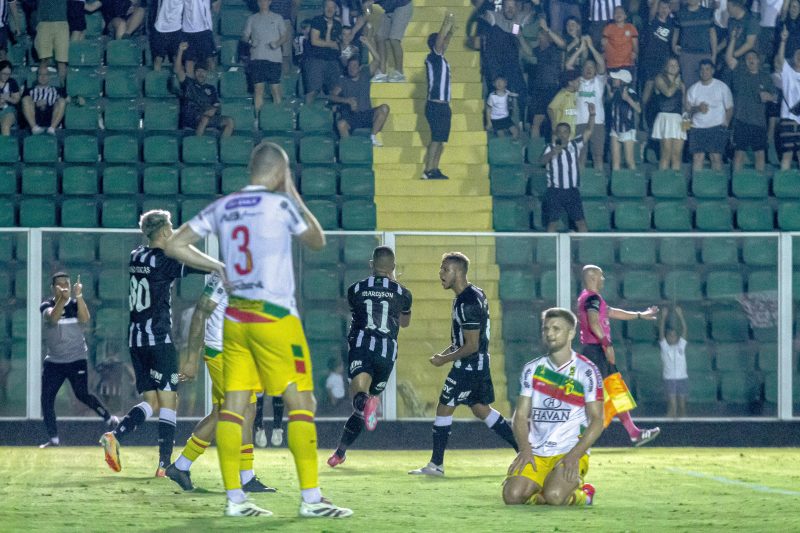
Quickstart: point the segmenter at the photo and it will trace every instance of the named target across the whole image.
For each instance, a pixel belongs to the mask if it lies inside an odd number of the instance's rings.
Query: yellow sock
[[[241,446],[240,451],[240,463],[239,470],[242,471],[252,470],[254,461],[254,448],[253,444],[247,444]]]
[[[587,499],[587,495],[581,488],[577,488],[574,492],[569,505],[578,506],[585,506]]]
[[[216,438],[221,471],[225,490],[241,489],[241,484],[239,472],[240,460],[240,452],[242,445],[242,426],[244,418],[240,415],[223,409],[219,414],[216,430]]]
[[[534,494],[526,501],[526,505],[544,505],[547,503],[541,493],[538,492]]]
[[[310,411],[296,410],[289,412],[288,432],[288,446],[294,458],[301,490],[309,489],[318,487],[317,431],[314,422],[314,414]]]
[[[188,440],[182,452],[182,455],[193,462],[197,460],[197,458],[205,452],[207,447],[210,445],[210,442],[204,441],[193,434]]]

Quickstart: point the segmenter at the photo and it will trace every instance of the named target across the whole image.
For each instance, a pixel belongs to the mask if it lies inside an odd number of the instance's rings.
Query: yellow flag
[[[619,372],[615,372],[604,379],[604,427],[608,426],[613,418],[619,413],[630,411],[636,407],[636,403],[631,394],[626,383]]]

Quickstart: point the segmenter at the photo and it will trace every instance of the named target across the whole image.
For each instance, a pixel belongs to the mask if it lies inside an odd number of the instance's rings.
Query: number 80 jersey
[[[371,276],[353,284],[348,288],[347,296],[352,315],[352,320],[348,337],[350,348],[365,348],[381,355],[395,358],[400,315],[411,313],[412,297],[411,292],[404,286],[386,277]]]

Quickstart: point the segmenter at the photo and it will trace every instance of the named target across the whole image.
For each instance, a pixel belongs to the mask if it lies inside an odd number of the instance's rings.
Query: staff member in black
[[[57,429],[55,406],[55,399],[66,378],[69,382],[77,399],[91,408],[112,428],[118,424],[118,418],[111,415],[99,399],[88,391],[87,368],[87,355],[88,351],[83,332],[84,325],[90,321],[90,314],[82,294],[82,286],[79,275],[74,286],[71,286],[69,274],[57,271],[52,277],[51,285],[53,296],[41,303],[40,310],[43,317],[45,347],[46,351],[42,376],[41,405],[45,425],[49,440],[39,447],[44,448],[60,445]]]
[[[425,62],[428,87],[425,115],[431,129],[431,141],[428,146],[425,158],[422,179],[449,179],[438,168],[444,145],[448,140],[451,126],[451,109],[449,105],[450,99],[451,77],[449,64],[444,56],[454,30],[454,16],[452,12],[447,12],[439,32],[430,34],[427,41],[430,51]]]

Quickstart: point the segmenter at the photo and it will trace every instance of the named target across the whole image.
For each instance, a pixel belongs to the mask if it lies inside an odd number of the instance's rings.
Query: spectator
[[[756,49],[751,49],[745,54],[743,62],[734,58],[737,29],[731,28],[732,33],[726,52],[726,61],[731,74],[731,89],[735,105],[733,121],[734,171],[742,170],[747,150],[752,150],[755,157],[755,169],[760,172],[765,171],[765,155],[768,146],[766,108],[768,102],[777,102],[777,95],[770,74],[761,71],[761,61]]]
[[[340,114],[336,124],[341,137],[348,137],[353,129],[360,128],[371,128],[371,141],[374,146],[382,146],[376,135],[382,130],[390,110],[388,104],[382,104],[377,107],[372,107],[370,92],[370,79],[378,69],[377,51],[372,43],[363,35],[361,39],[373,55],[373,61],[368,65],[361,66],[359,57],[351,57],[348,62],[346,75],[342,75],[338,84],[331,93],[330,100],[340,104],[339,108]]]
[[[424,168],[422,179],[449,179],[439,170],[439,164],[444,145],[449,139],[452,112],[449,104],[451,96],[451,77],[450,66],[444,56],[452,36],[454,28],[454,16],[452,12],[448,12],[445,16],[439,32],[430,34],[427,41],[430,52],[426,58],[427,92],[425,115],[431,131],[431,140],[426,151]]]
[[[627,21],[627,15],[622,5],[614,8],[614,21],[606,26],[603,33],[602,43],[605,56],[606,66],[609,70],[622,69],[633,71],[638,54],[638,32],[635,26]]]
[[[754,18],[759,21],[760,28],[756,44],[757,51],[762,58],[767,58],[773,56],[776,35],[775,34],[778,17],[786,0],[753,0],[751,10]]]
[[[182,39],[188,43],[188,48],[185,53],[186,73],[191,77],[195,75],[194,71],[197,66],[201,66],[207,70],[215,70],[216,66],[215,56],[217,51],[213,33],[212,9],[218,12],[221,0],[213,0],[213,4],[207,0],[184,0],[182,19]]]
[[[531,103],[529,113],[532,117],[531,128],[531,138],[542,137],[541,127],[547,114],[548,106],[558,93],[560,88],[559,81],[562,76],[562,68],[563,64],[562,53],[555,45],[550,32],[540,32],[538,46],[532,50],[532,55],[536,62],[533,72],[533,76],[529,77],[530,81],[530,87]]]
[[[492,131],[499,136],[505,136],[506,132],[510,133],[513,139],[517,139],[519,135],[519,129],[514,123],[511,117],[511,99],[517,95],[508,91],[506,81],[502,76],[495,78],[493,85],[495,90],[488,96],[485,108],[486,120],[485,119],[487,131]]]
[[[612,170],[621,170],[621,156],[620,143],[624,149],[626,165],[629,169],[635,170],[634,150],[636,139],[636,114],[640,113],[641,109],[636,92],[632,86],[632,75],[627,69],[610,72],[609,76],[612,81],[609,89],[610,97],[610,137],[612,160]]]
[[[84,40],[84,34],[86,27],[86,12],[90,13],[96,11],[101,8],[102,4],[101,0],[96,0],[92,2],[87,2],[84,0],[67,0],[67,18],[70,35],[70,41],[80,41]]]
[[[714,78],[714,67],[710,60],[705,59],[700,62],[700,80],[688,89],[687,101],[692,117],[692,127],[690,141],[690,152],[693,156],[693,170],[702,170],[706,152],[708,153],[713,170],[722,170],[722,156],[727,146],[729,135],[727,129],[733,115],[733,103],[731,91],[726,84],[719,80]]]
[[[570,40],[570,44],[578,41],[578,47],[581,39],[580,31],[581,9],[581,2],[578,0],[550,0],[549,15],[550,25],[560,31],[564,30],[565,34]],[[575,30],[576,25],[578,31],[577,35],[570,32]],[[568,47],[567,54],[571,53]],[[570,23],[572,23],[573,28],[570,28]]]
[[[580,232],[588,231],[585,221],[579,189],[580,185],[580,172],[578,163],[585,141],[592,136],[595,112],[594,104],[587,103],[589,122],[584,135],[579,135],[571,140],[572,132],[569,124],[562,122],[555,127],[555,141],[547,146],[540,160],[547,168],[547,187],[543,201],[542,210],[543,224],[548,232],[556,232],[562,215],[565,211],[569,221]]]
[[[674,311],[680,325],[681,330],[679,334],[674,327],[666,327],[669,311],[666,307],[662,310],[659,322],[659,345],[663,367],[662,376],[664,380],[668,403],[667,417],[686,417],[686,401],[688,394],[688,377],[685,351],[687,344],[686,337],[688,329],[680,306],[675,306]]]
[[[21,99],[21,93],[19,85],[15,79],[11,77],[12,73],[12,66],[10,62],[3,59],[0,63],[0,133],[4,136],[10,136],[11,129],[16,122],[17,106]]]
[[[680,67],[678,59],[670,56],[665,63],[663,71],[656,76],[654,83],[655,96],[653,106],[656,110],[657,114],[652,127],[652,137],[660,142],[660,154],[659,169],[664,170],[671,168],[676,171],[681,171],[683,148],[686,137],[682,116],[685,110],[685,100],[686,88],[680,74]]]
[[[149,36],[151,53],[153,60],[153,67],[154,71],[160,71],[165,58],[169,59],[174,63],[179,44],[183,39],[182,29],[183,19],[184,0],[161,0],[158,5],[158,9],[153,29]]]
[[[712,65],[716,63],[717,51],[717,34],[713,21],[713,14],[711,10],[700,6],[700,0],[687,0],[687,5],[681,8],[676,19],[676,28],[673,36],[672,45],[674,54],[679,57],[680,69],[686,85],[690,87],[698,81],[700,62],[708,59]]]
[[[589,33],[596,48],[600,49],[604,30],[609,23],[613,22],[614,18],[614,12],[615,8],[622,5],[622,0],[591,0],[589,4],[590,5],[589,18],[590,22]]]
[[[780,147],[782,155],[781,164],[781,169],[786,170],[790,169],[794,155],[800,150],[800,49],[796,49],[790,64],[785,59],[785,48],[790,32],[785,28],[782,32],[780,45],[775,58],[775,72],[778,73],[783,95],[781,104],[779,133]],[[800,161],[800,154],[797,159]]]
[[[8,14],[11,13],[14,21],[14,36],[19,36],[21,33],[20,19],[16,0],[0,0],[0,61],[7,60],[8,41],[11,36],[12,30],[9,26],[9,21]]]
[[[134,34],[141,26],[146,14],[145,9],[140,3],[140,0],[103,0],[101,10],[109,32],[113,32],[114,39],[120,39],[128,37]]]
[[[220,104],[217,90],[213,85],[206,83],[207,77],[207,71],[202,64],[196,64],[193,77],[183,68],[183,60],[184,54],[189,47],[188,42],[180,42],[174,66],[174,71],[180,86],[180,119],[182,127],[195,129],[196,136],[203,136],[207,127],[222,129],[222,136],[227,137],[232,134],[234,127],[233,118],[220,115]]]
[[[248,64],[248,72],[254,88],[254,105],[257,116],[263,106],[264,98],[265,84],[269,85],[273,102],[278,105],[282,102],[281,78],[283,57],[282,52],[283,45],[291,40],[292,34],[287,32],[284,20],[279,14],[270,11],[271,0],[258,0],[259,12],[248,17],[242,36],[242,41],[250,44],[250,60]]]
[[[759,25],[758,21],[745,7],[744,0],[728,0],[729,17],[728,22],[728,44],[733,43],[734,47],[733,52],[733,56],[738,62],[748,51],[756,49],[756,42],[759,31]],[[726,83],[730,84],[731,78],[730,71],[726,68],[724,73],[721,77]]]
[[[343,363],[340,357],[331,357],[328,361],[328,375],[325,381],[325,387],[327,394],[328,405],[333,409],[340,405],[346,398],[346,392],[345,381],[343,373]]]
[[[606,69],[604,57],[594,46],[589,36],[585,36],[581,47],[575,49],[571,58],[567,61],[566,68],[570,69],[587,49],[591,51],[592,59],[587,59],[583,64],[577,98],[576,135],[584,135],[589,122],[588,103],[593,103],[596,111],[594,123],[594,130],[591,136],[584,136],[584,141],[591,150],[594,169],[603,169],[605,130],[605,110],[604,100],[606,80]],[[580,150],[580,164],[581,168],[585,167],[588,150]]]
[[[292,63],[292,42],[291,37],[294,33],[293,14],[293,0],[273,0],[270,6],[271,11],[281,16],[286,27],[286,32],[290,35],[290,39],[282,45],[282,74],[289,74]]]
[[[304,61],[308,54],[306,54],[310,37],[311,25],[311,19],[306,19],[301,22],[299,33],[294,37],[293,44],[293,63],[300,69],[301,73],[305,73]]]
[[[48,134],[55,135],[55,130],[60,124],[63,118],[67,101],[66,95],[63,88],[57,88],[50,85],[50,78],[48,68],[44,65],[40,65],[38,69],[37,84],[31,88],[26,88],[22,97],[22,106],[23,114],[34,135],[42,133],[46,130]]]
[[[591,42],[591,37],[582,35],[580,19],[573,17],[567,19],[565,27],[565,38],[563,39],[556,33],[551,31],[543,21],[541,23],[543,27],[543,31],[548,31],[555,44],[564,50],[564,59],[565,63],[571,58],[578,49],[582,50],[582,53],[577,56],[574,62],[574,68],[581,69],[583,63],[589,56],[589,52],[587,46],[581,46],[587,37]]]
[[[790,0],[784,4],[783,15],[780,27],[780,34],[785,30],[789,33],[785,46],[785,58],[791,60],[794,56],[794,52],[800,48],[800,0]],[[778,42],[781,42],[779,37]]]
[[[342,41],[340,47],[339,61],[343,70],[345,70],[350,59],[350,58],[355,57],[360,60],[361,55],[361,51],[356,40],[354,43],[354,38],[356,35],[352,27],[343,27],[342,34]]]
[[[40,66],[48,67],[52,58],[56,60],[60,84],[64,87],[66,79],[69,45],[69,28],[67,20],[66,0],[38,0],[38,23],[36,27],[36,35],[34,43],[35,49],[40,61]]]
[[[668,0],[658,0],[653,2],[654,10],[647,28],[642,34],[641,55],[639,61],[639,79],[646,85],[643,93],[643,101],[645,101],[644,95],[649,95],[653,85],[654,78],[663,70],[665,61],[671,54],[672,39],[675,29],[675,21],[671,13]]]
[[[384,9],[384,16],[376,34],[377,44],[380,60],[380,68],[376,74],[373,81],[380,82],[405,82],[406,78],[404,74],[402,40],[413,15],[413,7],[412,0],[376,0],[374,1]],[[389,72],[387,51],[391,51],[394,71]],[[371,0],[365,3],[366,8],[370,7],[373,3]]]
[[[547,108],[548,117],[551,125],[557,125],[565,122],[569,127],[569,133],[573,136],[576,129],[577,117],[577,92],[580,85],[579,79],[580,75],[575,70],[567,70],[562,73],[560,81],[561,83],[561,89],[549,104]],[[553,138],[557,132],[553,128]]]
[[[334,0],[324,0],[323,13],[311,20],[310,40],[306,43],[307,49],[304,53],[303,65],[305,70],[304,77],[306,95],[305,98],[306,104],[312,104],[319,91],[323,89],[328,93],[337,85],[341,70],[339,63],[339,45],[342,35],[342,24],[335,19],[337,5]]]

